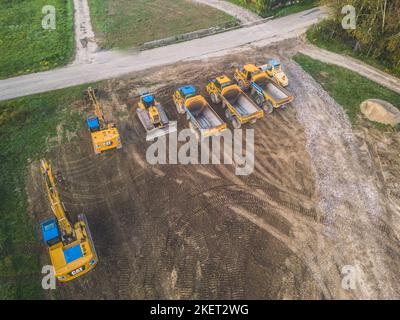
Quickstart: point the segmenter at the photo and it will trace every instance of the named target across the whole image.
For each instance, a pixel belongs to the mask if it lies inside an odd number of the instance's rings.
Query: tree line
[[[322,24],[318,34],[325,36],[325,38],[339,40],[351,46],[356,53],[384,62],[392,68],[396,73],[400,73],[400,0],[321,0],[321,3],[329,6],[332,10],[333,15],[331,19]],[[342,21],[345,16],[342,12],[342,8],[347,5],[352,5],[355,9],[355,20],[356,24],[354,29],[344,29],[342,26]]]

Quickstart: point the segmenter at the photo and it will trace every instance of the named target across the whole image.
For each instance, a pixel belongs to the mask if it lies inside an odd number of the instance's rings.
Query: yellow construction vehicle
[[[169,121],[169,120],[162,105],[157,101],[152,93],[145,93],[140,96],[139,99],[137,111],[138,116],[147,133],[146,138],[147,141],[151,141],[158,137],[177,131],[176,121]]]
[[[100,104],[97,99],[96,94],[96,90],[90,87],[84,92],[85,97],[90,101],[93,106],[95,110],[95,115],[88,117],[86,121],[89,129],[91,133],[92,142],[95,154],[99,154],[103,151],[115,148],[119,149],[123,147],[122,146],[119,133],[117,129],[113,123],[107,123],[104,117]]]
[[[276,108],[282,107],[293,101],[293,96],[284,88],[278,84],[265,72],[253,64],[248,64],[239,69],[236,69],[234,77],[239,86],[242,90],[250,90],[250,94],[257,104],[264,109],[267,113],[271,113]]]
[[[195,87],[191,85],[187,85],[179,88],[173,93],[173,100],[177,109],[178,113],[186,113],[187,119],[189,121],[189,126],[197,135],[201,139],[209,136],[216,135],[227,129],[227,125],[212,108],[203,96],[197,94]]]
[[[271,59],[267,61],[267,64],[260,66],[260,70],[264,71],[280,85],[283,87],[287,87],[289,83],[288,84],[288,79],[285,73],[283,72],[281,63],[279,60],[275,59]]]
[[[222,102],[222,106],[225,112],[225,115],[235,129],[248,122],[255,123],[258,118],[263,118],[264,114],[263,110],[258,107],[240,88],[238,85],[233,82],[230,78],[225,75],[223,75],[209,82],[206,89],[210,96],[213,103],[217,104]]]
[[[79,215],[76,223],[73,226],[67,217],[62,201],[61,201],[55,185],[55,179],[50,164],[45,160],[41,160],[41,171],[44,178],[45,186],[52,211],[55,217],[41,223],[41,227],[43,238],[48,247],[51,261],[57,279],[62,282],[66,282],[85,274],[94,268],[98,261],[97,255],[92,240],[87,221],[84,215]]]

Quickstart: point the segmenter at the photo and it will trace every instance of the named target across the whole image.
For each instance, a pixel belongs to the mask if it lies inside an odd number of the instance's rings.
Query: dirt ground
[[[288,57],[291,53],[289,41],[286,48],[274,46],[202,61],[190,62],[135,74],[130,77],[109,81],[102,88],[101,102],[109,118],[116,122],[122,137],[123,149],[95,156],[91,147],[89,133],[84,130],[69,142],[51,150],[49,158],[54,167],[62,173],[63,181],[59,183],[59,191],[66,207],[73,217],[82,212],[87,216],[100,262],[94,271],[70,283],[58,285],[58,291],[47,293],[48,298],[79,299],[324,299],[333,298],[395,298],[400,296],[399,279],[399,231],[400,195],[398,191],[400,172],[399,150],[400,138],[398,133],[382,133],[364,123],[353,133],[340,107]],[[235,66],[248,62],[264,63],[271,56],[280,58],[287,67],[290,84],[289,89],[297,97],[291,106],[277,111],[251,126],[255,128],[255,170],[250,176],[236,176],[233,165],[149,165],[145,157],[147,146],[144,131],[134,111],[137,93],[144,87],[155,90],[169,117],[178,120],[179,129],[188,126],[185,117],[177,113],[171,99],[172,91],[179,85],[193,82],[204,95],[206,80],[223,72],[232,76]],[[50,215],[37,164],[32,166],[28,190],[31,207],[29,212],[36,212],[38,221]],[[343,267],[349,265],[357,270],[356,287],[350,291],[342,287]],[[84,113],[89,112],[82,102],[73,105]],[[48,254],[43,246],[43,263],[48,265]]]

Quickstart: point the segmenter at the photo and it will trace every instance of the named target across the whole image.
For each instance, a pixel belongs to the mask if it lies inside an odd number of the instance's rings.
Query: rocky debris
[[[360,106],[360,109],[363,115],[369,120],[377,122],[394,126],[398,125],[400,122],[400,111],[394,106],[390,103],[386,101],[377,99],[369,99],[362,102]]]

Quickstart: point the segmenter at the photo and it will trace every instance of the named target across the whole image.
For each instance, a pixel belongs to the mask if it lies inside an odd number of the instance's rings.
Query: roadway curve
[[[311,25],[319,21],[326,14],[320,9],[312,9],[300,13],[268,21],[262,24],[238,29],[190,41],[144,51],[118,52],[96,52],[92,63],[75,64],[49,71],[0,80],[0,101],[33,94],[39,93],[112,78],[124,75],[132,72],[179,62],[185,60],[193,60],[216,54],[221,55],[230,52],[235,48],[247,45],[264,45],[269,43],[297,37],[303,33]]]
[[[310,57],[321,61],[327,63],[333,64],[350,70],[356,72],[365,77],[390,89],[400,94],[400,79],[384,72],[360,61],[356,59],[352,58],[348,56],[335,53],[321,49],[312,45],[306,45],[298,50],[299,52]]]

